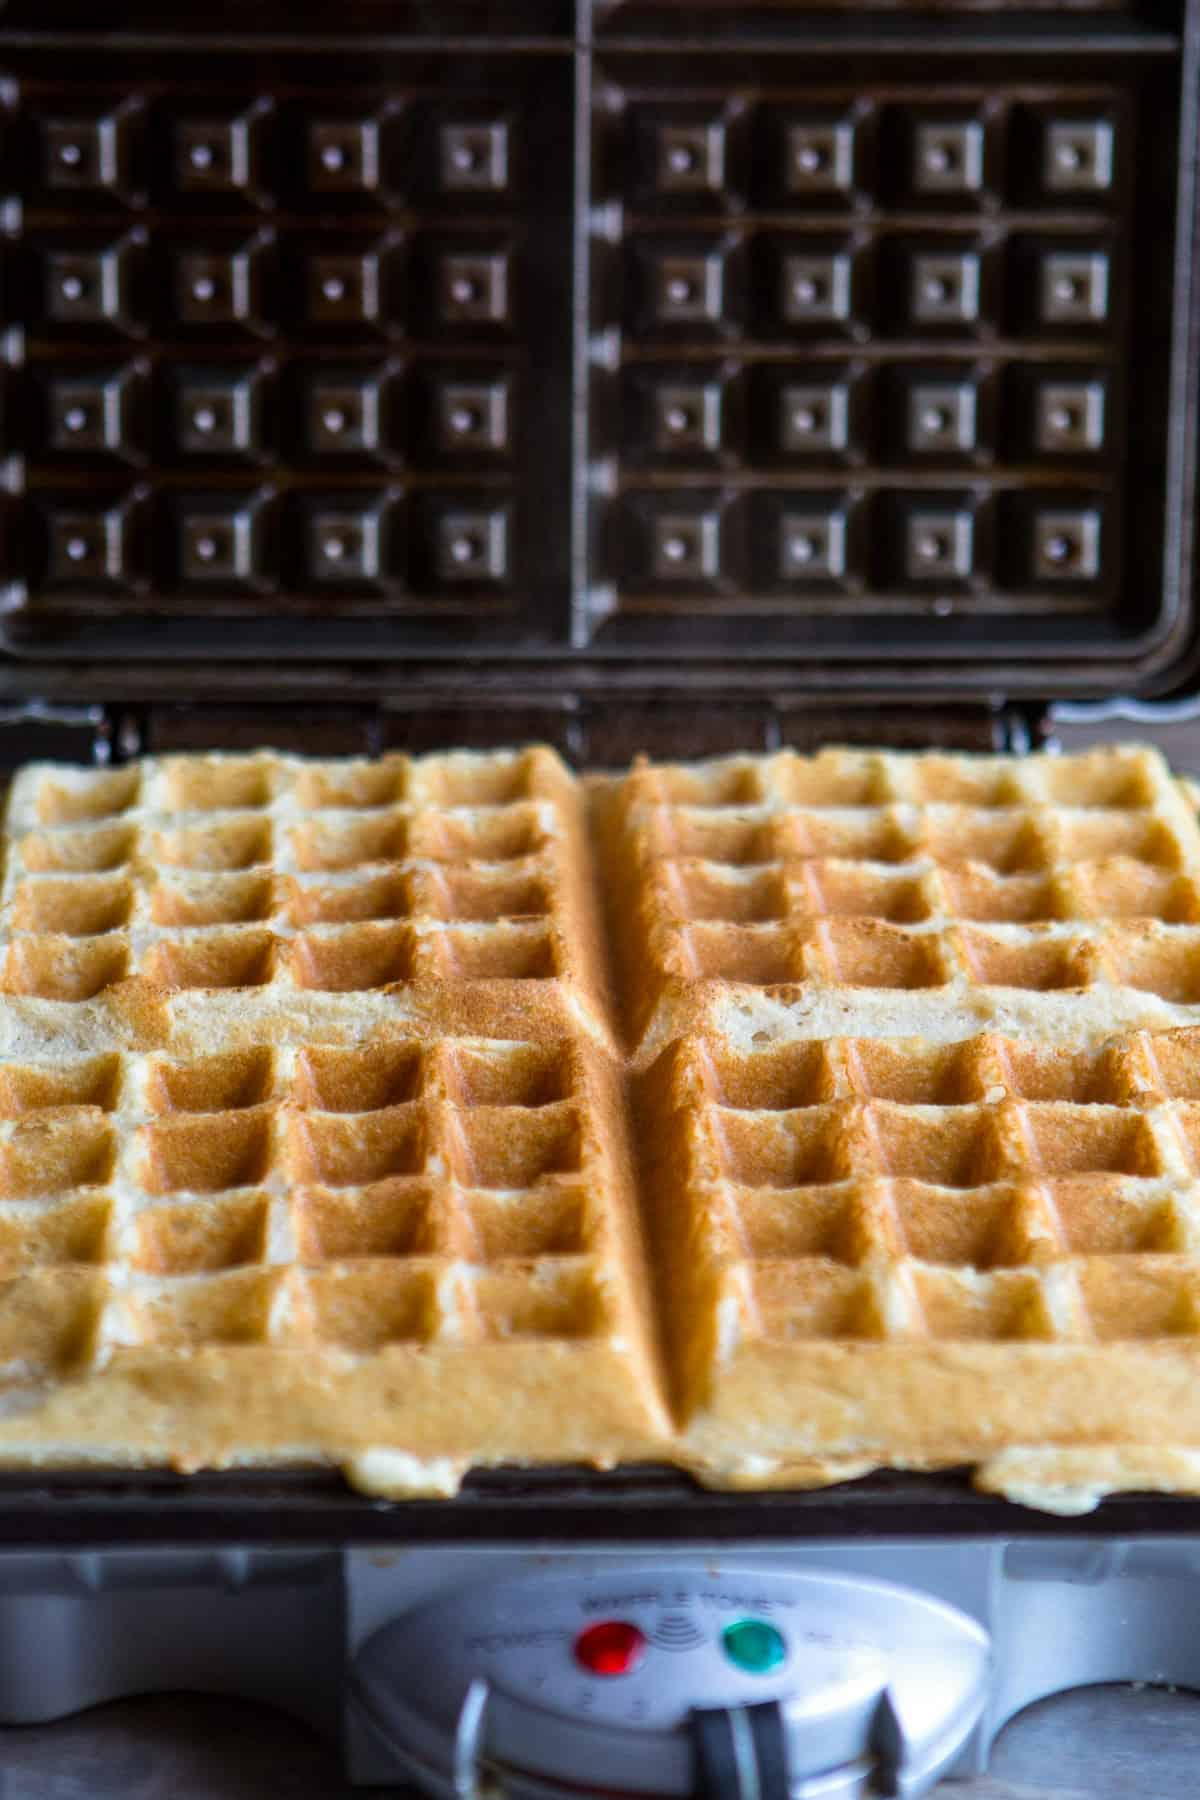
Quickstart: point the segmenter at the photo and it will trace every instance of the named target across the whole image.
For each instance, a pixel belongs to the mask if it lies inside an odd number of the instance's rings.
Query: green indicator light
[[[723,1647],[728,1658],[739,1668],[754,1675],[768,1673],[782,1664],[786,1656],[786,1645],[782,1634],[772,1625],[764,1621],[753,1619],[742,1619],[726,1627],[722,1634]]]

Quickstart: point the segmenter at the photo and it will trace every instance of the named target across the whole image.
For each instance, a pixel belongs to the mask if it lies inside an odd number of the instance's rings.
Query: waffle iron
[[[325,755],[546,740],[579,766],[829,742],[1022,751],[1140,736],[1200,771],[1200,636],[1192,561],[1197,489],[1196,144],[1200,0],[941,0],[937,8],[856,0],[523,0],[431,7],[418,0],[9,1],[0,7],[3,281],[0,351],[0,764],[262,745]],[[1068,1518],[977,1495],[964,1476],[879,1475],[818,1493],[715,1495],[666,1470],[475,1474],[456,1500],[384,1504],[316,1474],[0,1478],[0,1722],[47,1720],[122,1694],[190,1687],[276,1703],[341,1741],[350,1779],[448,1796],[705,1795],[770,1800],[926,1794],[943,1774],[982,1771],[998,1729],[1032,1699],[1087,1681],[1200,1683],[1200,1513],[1194,1500],[1125,1494]]]

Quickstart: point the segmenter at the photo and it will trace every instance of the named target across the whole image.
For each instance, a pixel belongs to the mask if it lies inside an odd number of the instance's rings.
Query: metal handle
[[[471,1681],[464,1696],[455,1727],[453,1771],[455,1800],[484,1800],[484,1792],[480,1782],[480,1760],[487,1708],[491,1692],[488,1682],[481,1676]]]
[[[785,1721],[780,1706],[774,1701],[740,1708],[694,1710],[689,1717],[698,1766],[700,1800],[790,1800]]]

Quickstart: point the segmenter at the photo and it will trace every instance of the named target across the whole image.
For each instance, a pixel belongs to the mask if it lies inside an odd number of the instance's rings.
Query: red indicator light
[[[584,1630],[576,1640],[574,1648],[577,1661],[591,1673],[607,1677],[618,1676],[629,1672],[640,1660],[646,1645],[645,1634],[636,1626],[628,1621],[603,1621]]]

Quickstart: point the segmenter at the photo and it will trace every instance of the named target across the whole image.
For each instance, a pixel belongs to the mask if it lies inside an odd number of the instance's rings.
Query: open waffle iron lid
[[[17,2],[0,19],[6,149],[5,413],[0,698],[81,704],[416,702],[462,742],[462,703],[528,700],[559,716],[518,726],[595,758],[570,711],[637,695],[811,704],[813,694],[970,702],[1179,692],[1192,669],[1195,392],[1193,120],[1196,7],[1139,0],[1032,18],[1003,3],[944,22],[905,10],[881,25],[853,2],[831,19],[801,4],[706,10],[702,29],[675,3],[453,8],[432,36],[422,7],[264,10],[253,31],[218,8],[180,8],[150,37],[102,7]],[[693,754],[756,735],[707,716]]]

